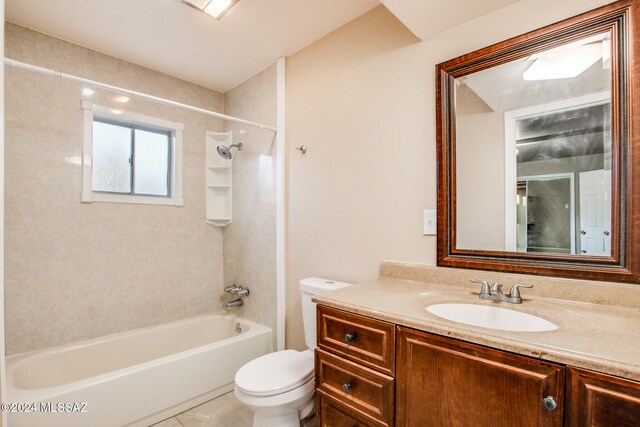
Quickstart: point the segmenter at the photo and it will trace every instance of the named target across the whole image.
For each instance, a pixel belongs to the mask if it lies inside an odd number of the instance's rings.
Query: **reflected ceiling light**
[[[233,7],[239,0],[180,0],[181,2],[186,4],[206,13],[211,16],[217,19],[221,19],[223,15]]]
[[[113,99],[114,102],[124,104],[129,102],[130,101],[130,97],[122,95],[123,96],[119,96]]]
[[[570,78],[578,76],[598,61],[602,56],[603,51],[601,43],[593,43],[557,51],[548,51],[538,58],[533,63],[523,74],[523,79],[528,81]]]
[[[118,115],[123,113],[123,111],[118,109],[113,109],[112,108],[111,113],[114,114]]]
[[[535,60],[527,70],[523,73],[523,79],[527,81],[570,78],[576,77],[593,65],[601,58],[605,61],[607,60],[607,49],[610,49],[610,40],[607,33],[602,33],[533,55],[527,60]]]
[[[95,94],[95,90],[94,90],[90,88],[83,88],[82,91],[82,95],[86,97],[90,97]]]

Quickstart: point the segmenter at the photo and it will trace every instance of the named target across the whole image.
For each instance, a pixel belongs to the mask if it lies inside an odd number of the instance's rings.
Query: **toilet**
[[[300,285],[305,341],[308,349],[303,351],[287,350],[271,353],[252,360],[239,369],[235,377],[235,396],[254,412],[253,427],[299,427],[301,420],[312,414],[315,408],[314,387],[314,349],[316,345],[316,304],[310,299],[316,294],[348,286],[350,284],[319,278],[307,278],[300,281]]]

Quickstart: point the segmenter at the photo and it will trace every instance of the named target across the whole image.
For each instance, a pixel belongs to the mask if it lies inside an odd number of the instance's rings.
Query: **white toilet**
[[[305,341],[308,347],[305,351],[286,350],[267,354],[249,362],[239,369],[235,377],[235,394],[239,400],[254,412],[253,427],[300,427],[300,421],[312,413],[315,408],[314,389],[314,356],[313,351],[316,346],[316,305],[311,299],[313,295],[323,292],[348,286],[350,284],[318,278],[305,278],[300,283]]]

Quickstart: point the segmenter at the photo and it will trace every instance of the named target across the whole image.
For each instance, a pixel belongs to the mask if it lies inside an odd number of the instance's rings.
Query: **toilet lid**
[[[312,379],[314,372],[313,352],[307,351],[283,350],[262,356],[249,362],[239,369],[235,377],[235,384],[244,392],[251,395],[260,396],[274,395],[286,392],[298,387]]]

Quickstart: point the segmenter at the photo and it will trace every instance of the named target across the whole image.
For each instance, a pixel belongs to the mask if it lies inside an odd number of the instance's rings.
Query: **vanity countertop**
[[[506,351],[640,381],[640,309],[531,296],[526,295],[527,288],[522,290],[524,303],[516,305],[502,302],[484,301],[478,298],[479,289],[468,286],[456,286],[383,277],[379,279],[317,295],[313,299],[320,304],[385,321]],[[488,329],[445,320],[426,311],[426,307],[438,303],[466,303],[495,306],[532,314],[546,319],[558,325],[558,330],[543,332],[514,332]]]

